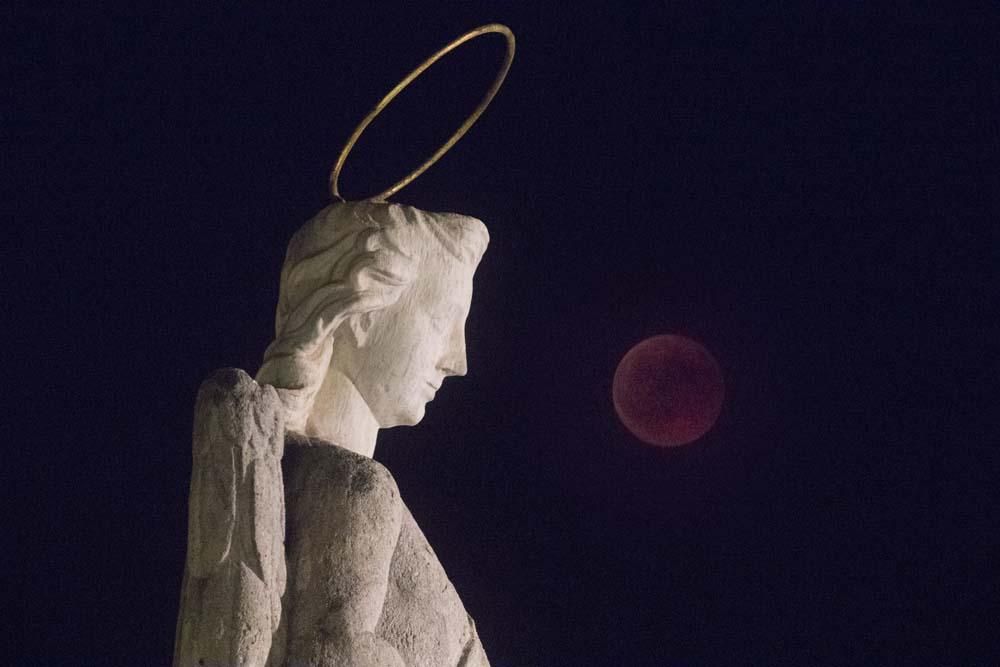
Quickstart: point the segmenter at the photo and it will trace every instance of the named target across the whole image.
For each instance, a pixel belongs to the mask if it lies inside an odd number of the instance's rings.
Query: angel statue
[[[177,665],[488,665],[474,624],[404,502],[388,469],[372,459],[378,429],[418,423],[445,377],[466,373],[464,325],[471,303],[473,274],[489,238],[482,222],[462,215],[431,213],[398,204],[338,203],[324,209],[292,237],[281,274],[275,337],[254,380],[236,368],[219,371],[203,384],[197,401],[187,568],[177,638]]]
[[[255,378],[236,368],[217,371],[203,383],[196,400],[187,556],[175,644],[174,667],[299,667],[438,666],[489,667],[474,623],[404,501],[389,470],[372,459],[379,429],[418,423],[446,377],[466,374],[464,325],[471,303],[474,273],[490,239],[481,220],[453,213],[433,213],[384,201],[385,194],[367,201],[334,203],[321,211],[292,236],[281,272],[274,336]],[[462,36],[507,31],[493,23]],[[337,197],[336,176],[356,132],[334,170],[333,193]]]

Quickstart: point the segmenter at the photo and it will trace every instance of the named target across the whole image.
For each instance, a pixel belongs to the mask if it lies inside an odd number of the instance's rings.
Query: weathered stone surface
[[[343,656],[392,648],[402,660],[383,663],[425,667],[447,665],[484,666],[488,664],[473,623],[428,542],[400,497],[391,474],[379,463],[339,447],[290,438],[284,463],[288,513],[289,590],[285,601],[290,604],[289,629],[289,664],[370,664],[366,662],[311,661],[316,654]],[[326,637],[317,637],[316,627],[331,629]],[[331,567],[317,568],[314,563],[331,563]],[[343,629],[357,628],[353,635]]]
[[[284,448],[284,430],[281,404],[273,387],[260,385],[239,369],[223,369],[213,374],[200,388],[195,412],[187,558],[175,647],[175,667],[201,666],[264,665],[274,646],[276,660],[280,660],[281,642],[273,642],[281,621],[281,599],[286,583],[283,484],[280,463]]]

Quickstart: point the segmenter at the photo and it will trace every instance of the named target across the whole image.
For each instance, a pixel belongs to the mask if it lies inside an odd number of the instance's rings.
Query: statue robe
[[[286,482],[288,586],[285,602],[288,608],[288,659],[291,664],[315,656],[318,628],[335,630],[343,621],[343,605],[353,605],[352,597],[370,592],[379,598],[384,576],[384,594],[372,634],[397,650],[407,667],[489,667],[473,622],[427,540],[401,499],[390,472],[376,461],[330,444],[290,435],[287,440],[283,468]],[[355,562],[356,567],[342,567],[345,557]]]
[[[403,502],[391,474],[380,463],[331,444],[290,435],[286,439],[280,401],[273,387],[259,384],[239,369],[222,369],[203,382],[196,405],[187,556],[174,655],[174,667],[329,667],[398,664],[397,653],[407,667],[489,667],[474,624],[426,539]],[[370,653],[347,655],[337,651],[339,636],[361,637],[360,647]]]

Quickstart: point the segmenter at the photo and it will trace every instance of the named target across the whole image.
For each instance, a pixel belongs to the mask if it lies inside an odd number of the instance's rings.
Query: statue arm
[[[404,666],[403,660],[392,645],[374,634],[388,591],[389,569],[400,531],[402,519],[402,506],[395,482],[386,468],[369,459],[352,462],[349,470],[338,469],[332,477],[320,474],[310,491],[316,502],[307,502],[295,521],[303,530],[295,548],[294,612],[292,616],[288,663],[324,667]]]

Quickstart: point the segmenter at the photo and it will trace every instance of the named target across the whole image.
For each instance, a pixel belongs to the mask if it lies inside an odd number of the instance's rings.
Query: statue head
[[[418,422],[444,377],[466,372],[464,325],[472,295],[472,276],[489,240],[486,228],[479,220],[458,214],[430,213],[398,204],[360,202],[329,205],[295,233],[290,242],[281,274],[275,338],[267,349],[256,380],[276,386],[285,408],[287,430],[303,432],[328,373],[335,372],[347,378],[367,405],[380,428]]]

